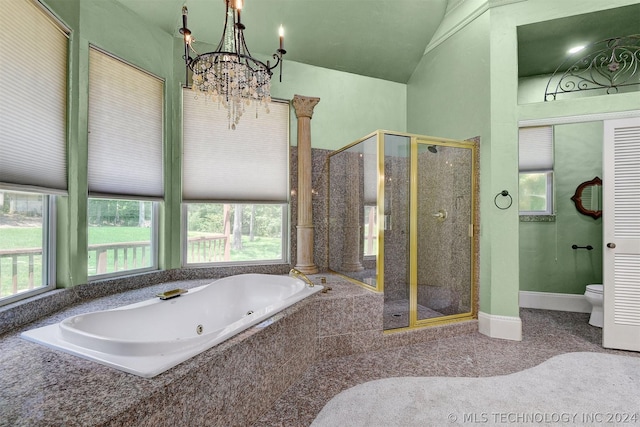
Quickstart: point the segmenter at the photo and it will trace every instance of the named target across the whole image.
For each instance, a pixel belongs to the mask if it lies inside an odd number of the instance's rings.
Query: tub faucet
[[[309,287],[314,287],[314,283],[303,273],[295,268],[292,268],[289,273],[289,276],[301,279],[309,285]]]

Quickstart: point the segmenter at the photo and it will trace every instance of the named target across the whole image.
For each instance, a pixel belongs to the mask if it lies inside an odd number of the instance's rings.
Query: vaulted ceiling
[[[278,48],[278,28],[282,24],[285,30],[285,59],[317,66],[403,83],[407,82],[444,16],[448,0],[245,0],[241,19],[246,26],[245,35],[249,49],[254,54],[271,54]],[[189,9],[188,26],[197,40],[216,45],[221,37],[225,11],[225,0],[117,0],[151,24],[179,37],[178,30],[181,26],[181,8],[185,4]]]
[[[573,16],[537,23],[522,26],[518,28],[518,61],[519,77],[525,77],[552,73],[564,60],[568,55],[568,49],[577,46],[584,46],[611,38],[636,34],[640,34],[640,4]],[[581,57],[579,51],[574,59]]]
[[[331,69],[403,83],[408,81],[448,10],[458,7],[466,0],[244,0],[242,19],[246,26],[245,35],[249,49],[254,54],[270,55],[278,46],[278,27],[282,24],[285,29],[285,59]],[[616,36],[640,33],[640,4],[523,26],[518,29],[519,73],[521,77],[550,73],[565,58],[567,49],[578,43],[589,43]],[[184,4],[189,8],[189,27],[196,40],[216,45],[220,38],[224,21],[225,0],[117,0],[142,19],[176,37],[181,26],[181,9]]]

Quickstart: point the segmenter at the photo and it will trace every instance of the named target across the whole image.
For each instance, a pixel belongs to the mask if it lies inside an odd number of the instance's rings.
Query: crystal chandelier
[[[276,61],[272,67],[269,60],[265,63],[251,56],[243,34],[245,27],[241,22],[242,0],[223,0],[226,4],[225,22],[222,37],[215,51],[201,54],[194,49],[191,31],[187,27],[187,6],[182,7],[183,26],[180,31],[184,38],[184,56],[186,71],[186,83],[188,79],[189,70],[193,71],[191,89],[197,94],[203,93],[206,98],[222,105],[228,112],[229,127],[234,130],[246,108],[255,103],[257,117],[259,106],[263,106],[268,114],[268,105],[271,100],[270,91],[270,84],[273,69],[280,65],[280,82],[282,74],[282,57],[286,52],[283,48],[283,29],[281,25],[279,35],[279,47],[273,57]],[[190,56],[191,52],[195,54],[195,59]]]

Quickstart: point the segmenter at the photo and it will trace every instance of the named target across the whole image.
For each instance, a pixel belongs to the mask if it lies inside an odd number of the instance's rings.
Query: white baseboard
[[[519,291],[519,306],[523,308],[529,308],[561,311],[587,313],[591,313],[591,306],[584,297],[584,295],[528,291]]]
[[[478,318],[479,332],[492,338],[504,339],[518,341],[522,341],[522,323],[519,317],[492,315],[480,311],[478,314]]]

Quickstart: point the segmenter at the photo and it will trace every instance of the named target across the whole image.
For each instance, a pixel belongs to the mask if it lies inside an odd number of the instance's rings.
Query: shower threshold
[[[409,326],[409,299],[404,299],[402,300],[389,301],[384,303],[383,318],[383,326],[384,330],[401,328]],[[426,319],[440,317],[445,315],[427,307],[417,304],[418,319]]]

